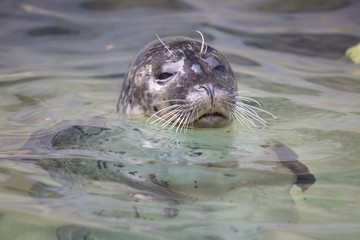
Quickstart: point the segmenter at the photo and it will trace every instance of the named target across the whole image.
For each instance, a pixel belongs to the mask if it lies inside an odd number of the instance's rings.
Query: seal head
[[[214,48],[196,40],[184,37],[169,37],[151,42],[142,49],[133,60],[125,77],[117,106],[118,112],[125,114],[144,114],[151,117],[150,121],[172,126],[193,127],[223,127],[231,122],[231,105],[236,101],[234,93],[237,89],[233,72],[226,58]]]

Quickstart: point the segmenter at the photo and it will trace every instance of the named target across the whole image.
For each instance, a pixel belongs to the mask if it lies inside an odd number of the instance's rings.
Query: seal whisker
[[[191,111],[189,112],[188,113],[184,123],[182,127],[182,130],[184,130],[184,132],[187,132],[188,127],[190,122],[189,119],[192,114]]]
[[[193,109],[191,107],[188,112],[184,123],[182,127],[184,129],[185,133],[189,127],[190,121],[190,120],[192,117],[194,113]]]
[[[243,113],[244,119],[248,120],[248,122],[251,122],[254,127],[256,127],[256,123],[255,125],[254,120],[261,124],[261,125],[266,126],[266,121],[260,117],[252,114],[253,113],[250,113],[246,110],[245,109]]]
[[[189,109],[187,112],[184,123],[182,124],[181,131],[184,130],[184,132],[187,132],[188,127],[190,123],[189,119],[190,119],[193,113],[192,109]]]
[[[182,118],[181,116],[183,115],[184,111],[183,109],[180,113],[181,114],[176,114],[176,118],[177,117],[175,121],[176,122],[172,122],[171,124],[171,128],[170,126],[169,130],[172,130]]]
[[[186,100],[180,99],[171,99],[167,100],[160,101],[157,103],[161,103],[174,102],[186,102]]]
[[[158,119],[154,120],[151,124],[157,122],[155,125],[156,126],[163,123],[164,125],[168,120],[165,119],[169,116],[171,117],[175,114],[181,110],[179,108],[175,108],[177,109],[174,109],[167,113],[163,116],[162,116]]]
[[[203,34],[199,31],[198,30],[195,32],[199,33],[202,39],[201,49],[200,50],[200,54],[202,54],[202,50],[203,52],[205,42]]]
[[[267,121],[260,117],[257,112],[256,112],[251,108],[255,107],[244,103],[237,103],[236,106],[236,108],[241,109],[241,110],[244,114],[245,115],[249,117],[254,119],[259,122],[263,125],[266,125]]]
[[[193,116],[195,112],[194,109],[190,109],[190,110],[187,117],[186,122],[185,129],[187,130],[188,129],[190,124],[190,120]]]
[[[164,116],[159,116],[158,114],[160,113],[168,110],[171,109],[181,106],[182,105],[171,105],[169,106],[164,108],[156,112],[149,117],[145,123],[146,124],[149,122],[147,121],[151,121],[149,120],[155,117],[156,119],[149,124],[152,124],[157,121],[161,121],[162,120]]]
[[[196,107],[196,111],[197,113],[196,117],[198,120],[199,116],[199,109],[200,108]]]
[[[247,127],[247,128],[251,129],[252,127],[248,124],[250,124],[254,127],[256,127],[256,124],[249,118],[247,116],[242,110],[237,107],[234,108],[234,112],[239,118],[237,119],[241,119],[241,120]]]
[[[249,119],[250,118],[251,118],[255,120],[264,126],[266,126],[267,122],[267,121],[260,117],[257,113],[255,115],[252,111],[246,110],[245,113]]]
[[[277,119],[277,117],[273,114],[263,109],[247,104],[245,104],[243,103],[246,108],[251,109],[256,113],[254,110],[254,109],[267,114],[273,117],[273,118]]]
[[[234,128],[236,131],[236,126],[237,126],[236,122],[236,118],[235,118],[233,113],[231,112],[233,111],[229,112],[229,114],[231,122],[232,122],[236,123],[234,124]]]
[[[177,107],[179,106],[177,105],[173,105],[169,106],[158,111],[151,115],[146,122],[147,123],[150,119],[154,117],[159,118],[160,118],[162,117],[158,115],[158,114],[167,110],[170,109]]]
[[[179,116],[179,112],[180,114],[182,110],[183,111],[182,109],[176,109],[172,111],[171,114],[173,114],[162,126],[164,129],[167,125],[171,124],[172,125],[175,123],[171,122]]]
[[[185,120],[187,115],[188,115],[189,110],[184,110],[181,114],[180,119],[181,117],[181,120],[176,129],[176,131],[177,133],[180,127],[180,133],[183,125],[184,120]]]
[[[157,123],[156,126],[162,123],[162,127],[164,128],[168,125],[172,123],[172,120],[178,116],[178,113],[182,111],[182,110],[178,108],[168,113],[166,117],[170,116],[169,117],[169,119],[167,120],[165,120],[162,122]]]
[[[260,117],[261,116],[255,115],[253,114],[247,111],[246,110],[245,115],[248,116],[246,117],[250,119],[251,118],[262,124],[264,126],[266,126],[267,122],[267,121]]]
[[[229,112],[230,114],[230,115],[234,121],[237,120],[241,125],[245,130],[245,127],[242,122],[243,121],[240,121],[236,115],[233,111],[233,110]],[[235,126],[236,128],[236,123]]]
[[[257,113],[255,114],[251,111],[247,109],[244,110],[244,115],[245,115],[249,118],[251,118],[259,122],[264,125],[266,125],[267,121],[260,117]]]
[[[192,107],[188,107],[184,106],[184,108],[182,112],[181,111],[179,118],[178,117],[177,121],[173,122],[173,125],[178,125],[176,129],[176,132],[180,132],[180,134],[183,130],[185,131],[187,130],[190,123],[190,120],[193,113],[193,111]],[[170,130],[174,127],[170,127],[169,130]],[[180,119],[181,119],[180,123],[178,123]]]
[[[236,98],[238,101],[245,102],[243,101],[247,102],[252,103],[252,102],[256,104],[260,107],[262,107],[260,103],[256,100],[252,98],[241,96],[236,96]]]
[[[169,49],[166,45],[161,39],[157,33],[156,35],[157,37],[164,47],[170,52],[172,56],[175,56],[174,52]]]
[[[244,120],[243,115],[234,108],[233,111],[233,113],[238,122],[239,122],[244,129],[248,129],[246,128],[250,129],[251,127],[252,126],[248,125],[248,123]]]
[[[226,101],[226,104],[231,107],[230,108],[231,111],[228,112],[232,114],[232,115],[234,119],[235,119],[241,124],[243,128],[251,128],[251,126],[256,127],[256,125],[252,119],[256,120],[256,121],[265,126],[267,122],[263,119],[252,109],[248,109],[247,107],[253,107],[251,106],[241,102],[231,103]]]
[[[236,106],[240,108],[241,110],[242,108],[242,111],[250,113],[248,114],[252,113],[250,114],[254,116],[259,116],[257,112],[251,108],[253,106],[243,103],[237,103]]]
[[[245,93],[250,91],[244,90],[241,90],[233,92],[233,95],[238,96],[239,93]]]

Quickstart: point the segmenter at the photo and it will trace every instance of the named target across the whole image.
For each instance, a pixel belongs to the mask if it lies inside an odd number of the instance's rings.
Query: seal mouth
[[[229,118],[224,115],[224,114],[217,112],[213,113],[206,113],[202,115],[197,119],[193,122],[193,126],[197,128],[219,128],[224,127],[229,124]]]

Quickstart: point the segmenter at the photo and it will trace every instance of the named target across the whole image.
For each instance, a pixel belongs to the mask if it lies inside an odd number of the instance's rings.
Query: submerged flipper
[[[290,170],[296,175],[296,179],[295,184],[301,188],[304,193],[309,187],[315,183],[316,179],[313,174],[311,174],[308,168],[304,164],[299,161],[298,160],[298,155],[291,149],[282,144],[283,143],[276,142],[275,144],[271,145],[271,149],[277,154],[278,158],[282,165]]]

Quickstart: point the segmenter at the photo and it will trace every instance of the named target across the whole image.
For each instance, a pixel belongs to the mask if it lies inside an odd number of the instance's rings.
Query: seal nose
[[[211,101],[212,106],[213,104],[213,103],[215,95],[215,89],[214,84],[210,83],[209,84],[201,85],[200,87],[205,89],[207,93],[207,95],[210,97]]]
[[[212,99],[213,98],[215,94],[214,89],[214,84],[204,84],[206,85],[201,85],[200,87],[205,89],[207,91],[208,97],[209,95]]]

